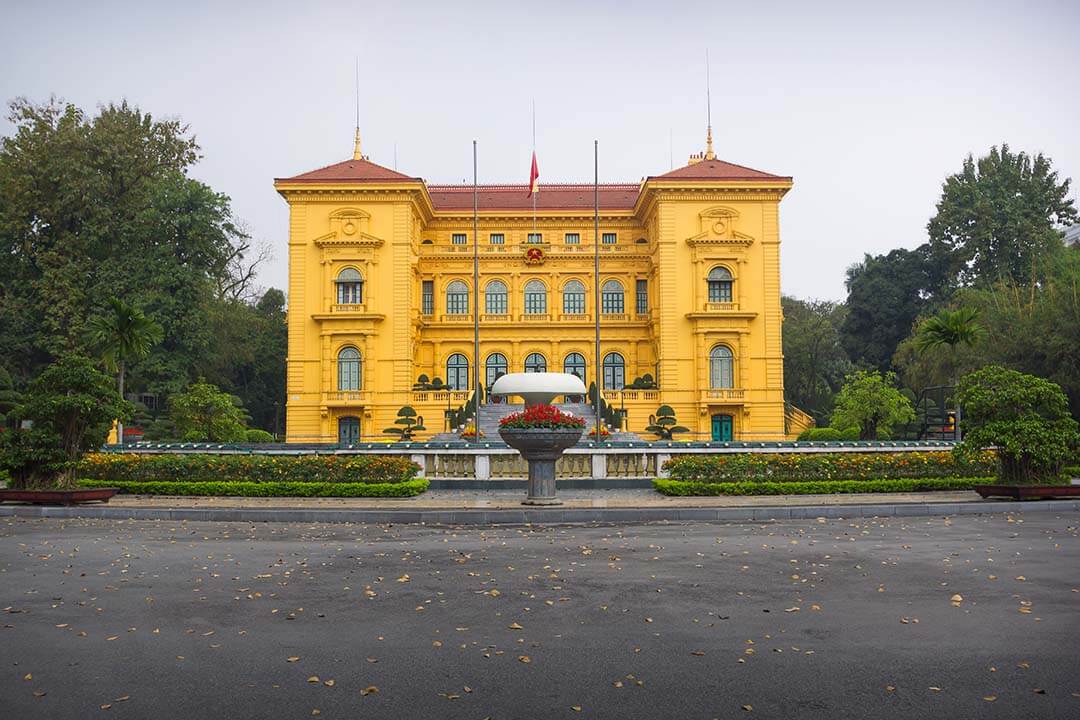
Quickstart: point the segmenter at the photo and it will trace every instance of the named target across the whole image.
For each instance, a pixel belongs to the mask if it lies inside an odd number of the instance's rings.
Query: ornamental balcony
[[[331,305],[331,313],[362,313],[366,312],[366,305],[361,303],[353,303],[351,304],[335,304]]]
[[[706,404],[715,404],[721,401],[744,401],[746,398],[747,390],[742,388],[713,388],[701,391],[701,403]]]
[[[704,306],[704,312],[734,312],[739,310],[739,302],[706,302]]]
[[[512,316],[508,313],[482,313],[480,319],[482,323],[500,323],[509,322],[512,320]]]
[[[623,389],[621,390],[603,390],[603,398],[610,404],[616,406],[623,401],[659,401],[661,392],[657,389],[640,390],[634,389]]]
[[[348,390],[346,391],[331,391],[322,393],[322,403],[324,406],[343,407],[358,407],[370,405],[373,401],[373,392],[362,390]]]
[[[446,323],[473,323],[473,318],[471,313],[455,313],[453,314],[444,314],[440,316],[440,321]]]
[[[466,390],[455,390],[442,389],[438,390],[415,390],[411,392],[412,403],[433,403],[448,404],[454,406],[459,406],[468,400],[471,393]]]
[[[550,322],[552,319],[552,315],[548,313],[524,313],[520,315],[520,320],[523,322]]]

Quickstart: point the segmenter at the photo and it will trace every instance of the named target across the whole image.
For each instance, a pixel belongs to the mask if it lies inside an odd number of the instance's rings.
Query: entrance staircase
[[[486,442],[501,442],[498,431],[502,418],[524,409],[524,404],[488,403],[480,405],[478,426],[482,434],[482,440]],[[595,409],[587,403],[555,403],[556,408],[586,420],[586,433],[595,427]],[[640,439],[636,434],[627,432],[612,432],[605,440],[612,441],[639,441]],[[461,439],[458,432],[444,432],[431,437],[433,442],[455,441]],[[590,442],[589,438],[583,434],[581,442]]]

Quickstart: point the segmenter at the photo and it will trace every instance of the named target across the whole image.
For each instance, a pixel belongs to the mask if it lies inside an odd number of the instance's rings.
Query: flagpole
[[[474,399],[475,399],[473,424],[474,434],[474,442],[480,443],[479,415],[480,395],[480,361],[479,322],[480,312],[478,240],[478,195],[477,172],[477,141],[473,140],[473,169],[474,173],[473,194],[473,275],[474,297],[473,307],[474,321],[474,361],[473,375]]]
[[[535,99],[532,100],[532,147],[533,157],[535,158],[536,139],[535,104]],[[535,237],[537,233],[537,213],[536,204],[537,192],[532,192],[532,200],[533,218],[534,222],[533,227],[533,236]]]
[[[600,273],[600,253],[598,183],[598,140],[594,140],[594,310],[595,332],[595,372],[597,372],[596,393],[594,400],[595,416],[595,442],[601,442],[600,417],[601,400],[603,385],[603,369],[600,354],[600,314],[601,310]]]

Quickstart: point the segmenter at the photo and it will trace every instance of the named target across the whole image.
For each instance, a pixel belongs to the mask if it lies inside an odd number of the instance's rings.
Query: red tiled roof
[[[341,181],[348,182],[420,181],[422,180],[398,172],[382,166],[365,159],[360,160],[350,159],[345,161],[337,163],[291,177],[277,179],[284,182],[308,182],[312,183]]]
[[[776,175],[720,160],[704,160],[679,168],[658,176],[651,176],[650,179],[665,180],[671,179],[684,180],[692,179],[699,180],[748,180],[771,181],[790,181],[792,177]]]
[[[572,184],[542,185],[536,199],[536,210],[586,209],[594,207],[594,189],[592,184]],[[533,200],[528,195],[528,185],[516,185],[483,185],[478,188],[477,196],[479,210],[531,210]],[[435,210],[470,210],[473,206],[473,189],[471,185],[428,185],[428,191]],[[604,184],[599,186],[599,206],[605,209],[632,209],[638,197],[640,187],[636,184]]]

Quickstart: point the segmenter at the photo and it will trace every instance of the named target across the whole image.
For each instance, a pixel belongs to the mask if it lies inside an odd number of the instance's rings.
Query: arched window
[[[340,350],[338,354],[338,391],[353,391],[361,389],[362,381],[362,360],[359,351],[352,347],[347,347]]]
[[[359,272],[353,268],[345,268],[338,275],[335,281],[336,288],[337,304],[362,304],[363,300],[363,279]]]
[[[488,390],[499,377],[507,373],[508,369],[507,357],[500,353],[492,353],[487,357],[485,365],[485,386]]]
[[[603,383],[604,389],[611,390],[621,390],[625,385],[625,364],[623,356],[618,353],[610,353],[603,358]]]
[[[547,311],[547,299],[546,288],[542,282],[538,280],[531,280],[524,286],[524,292],[525,314],[545,314]]]
[[[564,373],[575,375],[584,381],[585,377],[586,365],[584,356],[579,353],[569,353],[564,360]]]
[[[729,303],[733,301],[733,277],[729,270],[723,267],[715,267],[710,272],[708,276],[708,302],[723,303]]]
[[[601,294],[602,310],[603,314],[620,314],[624,313],[624,290],[622,284],[618,281],[613,279],[607,281],[602,285]]]
[[[508,304],[507,300],[508,292],[506,284],[499,280],[493,280],[486,285],[485,292],[485,313],[499,315],[508,313]]]
[[[571,280],[564,285],[563,292],[563,314],[585,314],[585,287],[583,283],[577,280]]]
[[[447,377],[446,384],[448,389],[453,390],[469,390],[469,363],[467,358],[458,352],[450,356],[447,361],[446,368]]]
[[[543,355],[536,353],[530,353],[525,359],[525,372],[547,372],[546,361]]]
[[[459,280],[454,280],[447,286],[446,293],[446,298],[447,314],[468,314],[469,310],[469,288],[465,283]]]
[[[734,388],[734,364],[733,353],[728,347],[721,345],[716,345],[710,353],[710,387],[714,389],[729,388]]]

